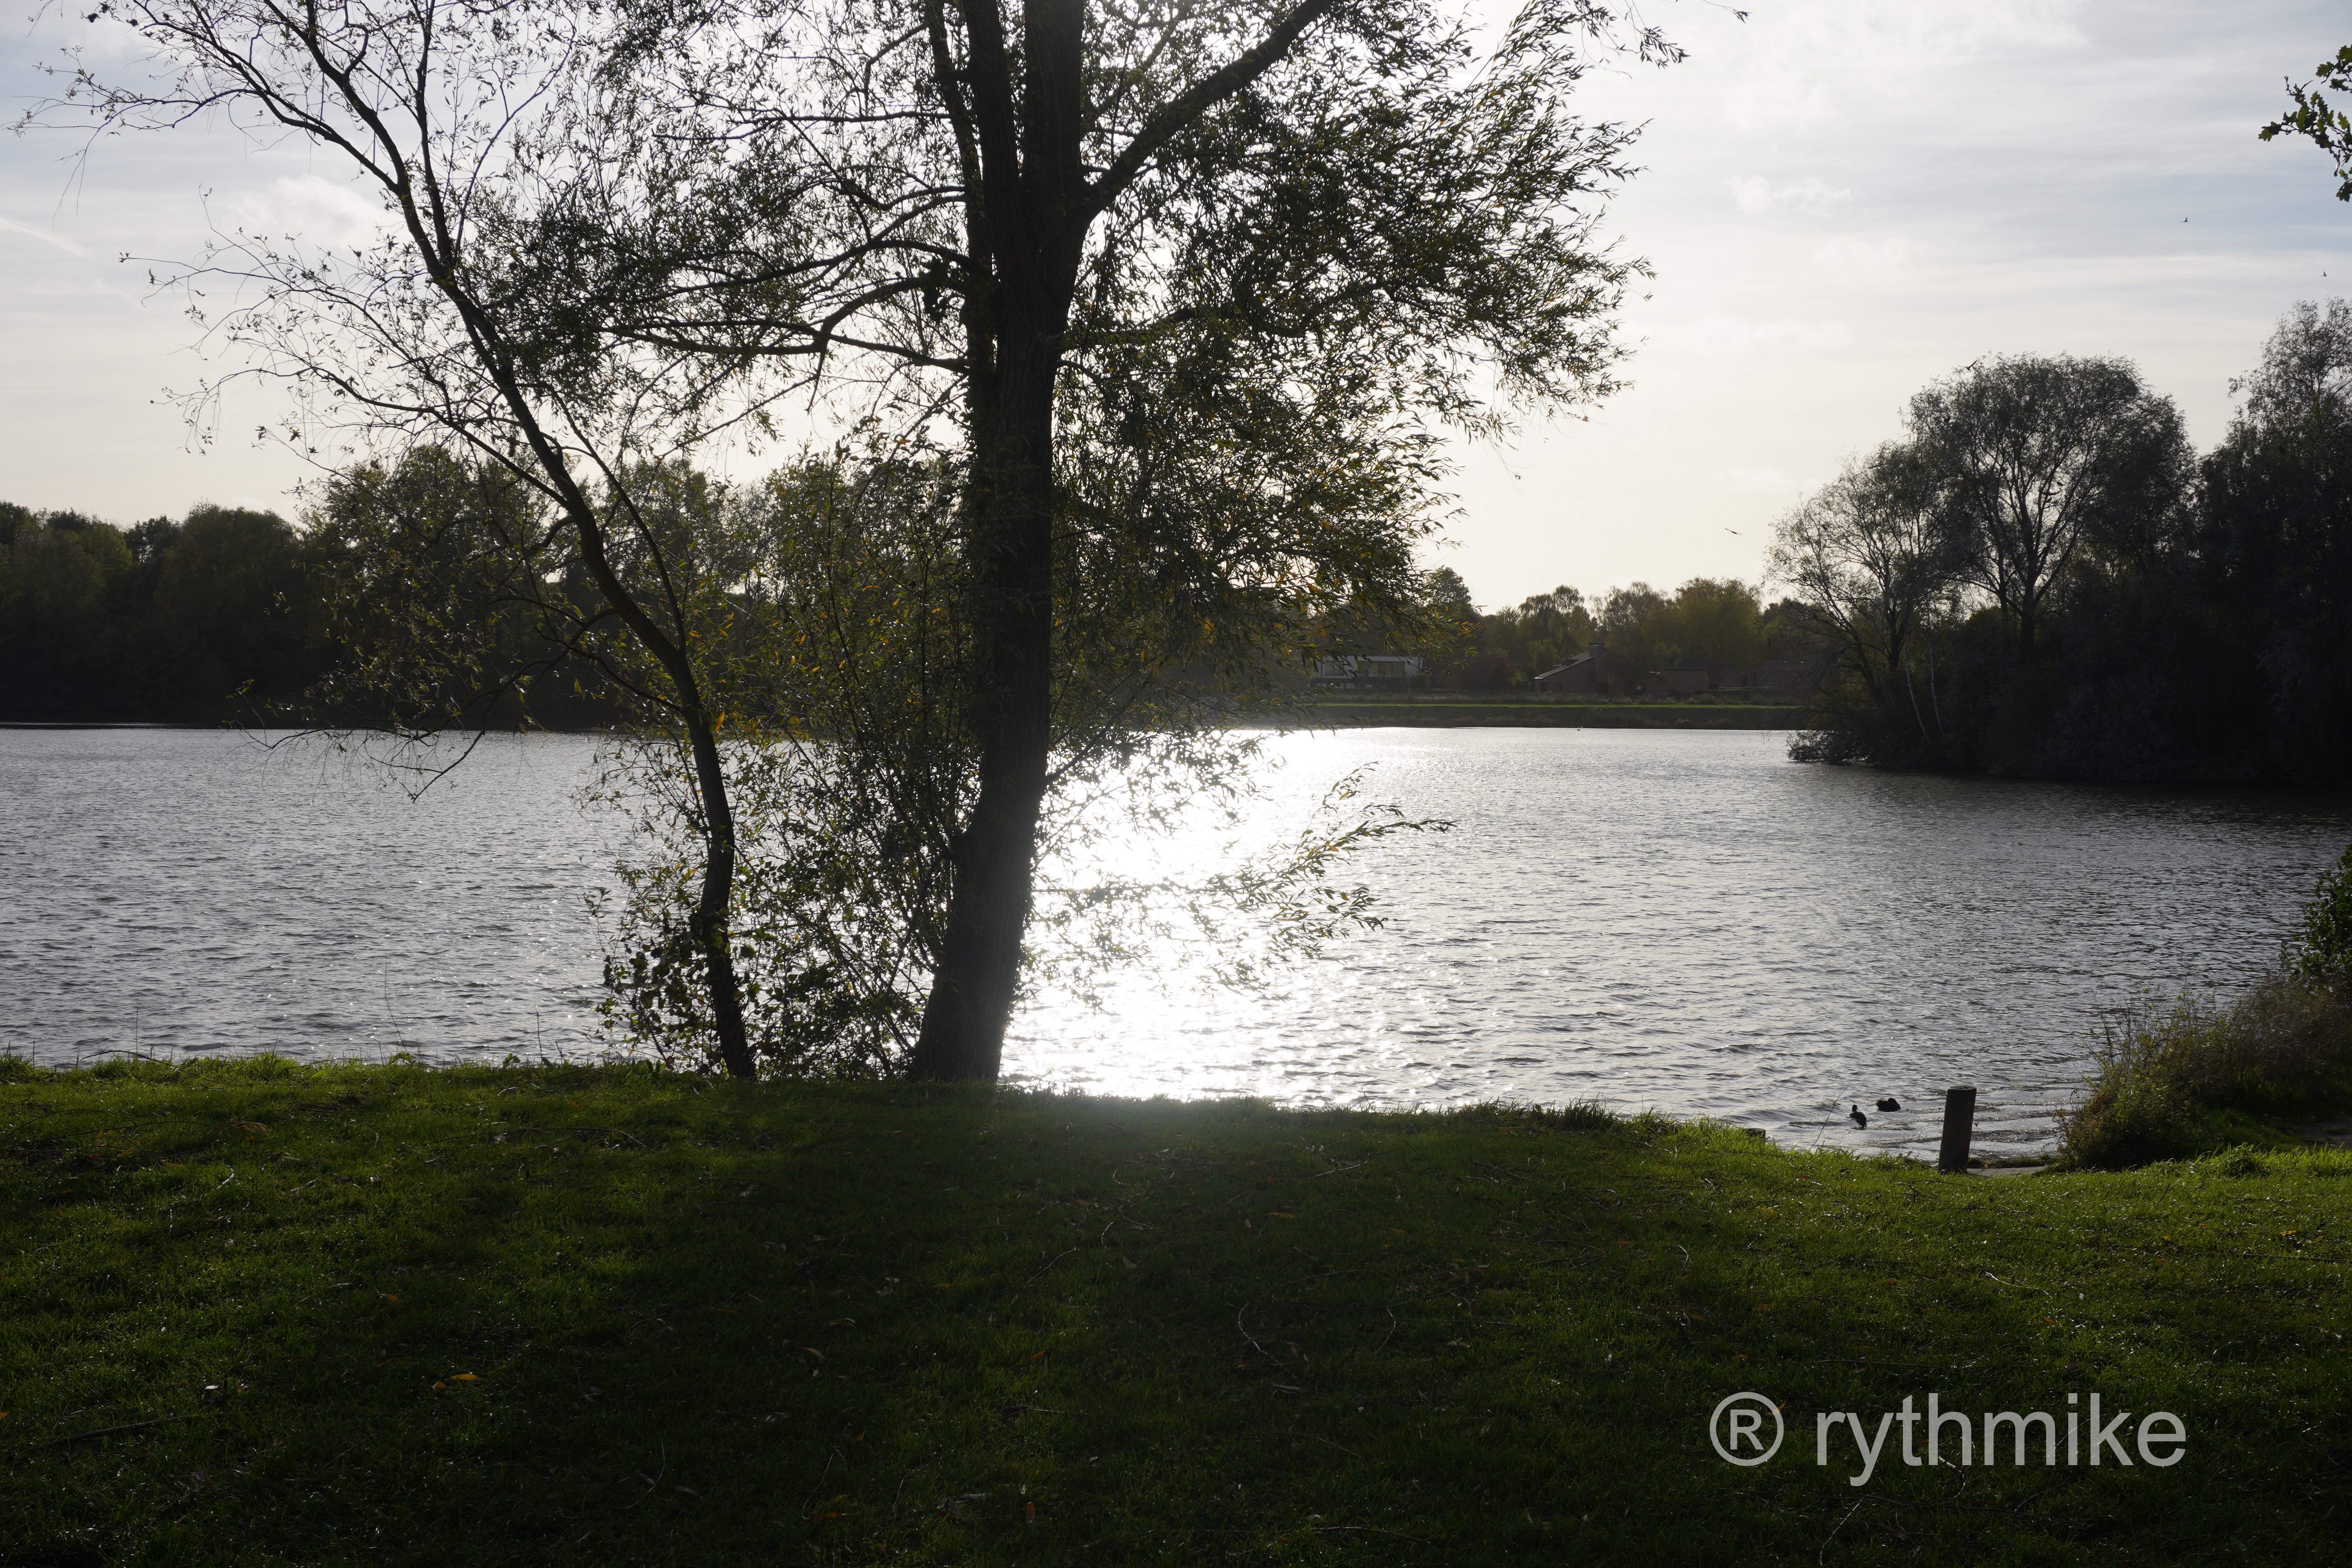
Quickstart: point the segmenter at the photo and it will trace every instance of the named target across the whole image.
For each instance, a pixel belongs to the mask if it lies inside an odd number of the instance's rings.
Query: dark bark
[[[996,1077],[1017,978],[1021,941],[1031,901],[1034,836],[1047,780],[1052,656],[1051,374],[1033,351],[1022,380],[1045,379],[1045,394],[1024,385],[1019,407],[1004,408],[1003,396],[977,397],[973,447],[976,465],[988,464],[970,510],[974,654],[972,716],[980,747],[979,788],[973,809],[953,848],[953,880],[939,963],[910,1068],[917,1078],[987,1080]]]
[[[940,954],[910,1068],[918,1079],[992,1080],[998,1076],[1032,896],[1035,837],[1050,763],[1054,599],[1054,403],[1085,224],[1080,163],[1082,5],[1076,0],[1032,0],[1025,12],[1026,86],[1017,110],[990,68],[1003,58],[991,0],[969,6],[976,80],[971,108],[983,178],[971,230],[977,272],[967,317],[971,371],[968,394],[972,482],[966,510],[973,642],[971,710],[980,753],[977,799],[953,849],[953,879]]]
[[[972,510],[972,621],[975,636],[973,715],[980,748],[979,789],[971,815],[954,846],[954,878],[939,964],[911,1067],[918,1078],[985,1080],[996,1078],[1018,974],[1021,942],[1031,901],[1035,833],[1049,773],[1053,614],[1052,395],[1059,331],[1049,344],[1036,333],[1005,354],[976,398],[973,453],[986,481],[976,487]]]
[[[698,706],[689,719],[690,737],[704,813],[705,868],[697,910],[690,921],[690,933],[706,958],[708,991],[724,1066],[730,1077],[748,1079],[755,1076],[732,956],[729,910],[738,853],[734,823],[714,731]]]

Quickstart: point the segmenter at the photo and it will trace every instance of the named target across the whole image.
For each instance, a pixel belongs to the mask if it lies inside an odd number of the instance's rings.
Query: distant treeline
[[[71,511],[43,512],[0,501],[0,721],[280,722],[380,721],[388,715],[336,704],[329,679],[347,649],[330,613],[334,575],[345,567],[336,529],[299,531],[275,512],[199,505],[180,520],[160,517],[124,528]],[[556,727],[607,722],[613,704],[549,689],[539,693],[530,718]],[[492,722],[512,722],[521,715],[510,701],[478,710]]]
[[[293,700],[310,685],[326,659],[305,545],[293,528],[275,513],[200,505],[181,521],[159,517],[125,529],[72,512],[38,512],[0,501],[0,717],[17,720],[215,720]]]
[[[199,505],[180,521],[159,517],[126,529],[73,512],[40,512],[0,501],[0,720],[287,722],[383,720],[386,714],[336,705],[337,668],[373,628],[336,624],[336,605],[348,611],[357,596],[348,513],[376,489],[415,482],[415,462],[394,475],[338,484],[325,515],[299,531],[278,513]],[[1604,642],[1633,671],[1699,668],[1735,673],[1772,658],[1822,655],[1818,630],[1802,605],[1788,599],[1767,606],[1752,586],[1736,580],[1694,579],[1669,595],[1638,583],[1590,599],[1567,585],[1493,613],[1480,613],[1457,574],[1442,567],[1425,575],[1427,605],[1410,637],[1371,632],[1367,646],[1422,653],[1433,689],[1507,690]],[[532,722],[559,727],[611,723],[623,712],[609,689],[592,679],[577,690],[568,679],[536,682],[530,700]],[[513,621],[501,636],[529,640],[522,617],[485,603],[483,618]],[[523,713],[511,696],[489,711],[493,722],[516,722]]]
[[[1406,650],[1423,654],[1433,689],[1509,690],[1602,644],[1629,672],[1635,690],[1649,672],[1705,669],[1720,681],[1772,659],[1826,658],[1826,646],[1807,607],[1791,599],[1767,605],[1754,586],[1736,579],[1694,578],[1669,595],[1640,581],[1591,598],[1567,584],[1494,612],[1479,612],[1458,574],[1441,566],[1427,575],[1429,608],[1438,634]]]
[[[2259,368],[2232,385],[2244,401],[2220,447],[2200,457],[2187,441],[2178,410],[2123,361],[2066,358],[1989,359],[1925,389],[1908,405],[1906,437],[1860,458],[1780,523],[1770,571],[1795,594],[1836,659],[1800,757],[1999,774],[2120,781],[2239,781],[2342,784],[2352,779],[2352,307],[2339,300],[2293,310],[2271,338]]]

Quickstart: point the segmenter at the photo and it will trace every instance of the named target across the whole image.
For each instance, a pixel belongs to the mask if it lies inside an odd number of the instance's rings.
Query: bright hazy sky
[[[1988,353],[2127,355],[2181,405],[2200,447],[2220,438],[2231,408],[2226,384],[2252,364],[2274,319],[2294,300],[2352,293],[2352,208],[2336,202],[2326,159],[2307,144],[2255,141],[2284,91],[2352,36],[2344,6],[2279,0],[1752,0],[1747,22],[1704,0],[1646,0],[1645,12],[1692,51],[1681,68],[1595,74],[1581,91],[1586,113],[1647,122],[1638,176],[1612,205],[1611,226],[1657,274],[1626,315],[1632,388],[1578,421],[1533,422],[1506,448],[1465,452],[1451,546],[1438,553],[1489,607],[1567,582],[1591,591],[1639,578],[1667,587],[1695,574],[1757,575],[1771,521],[1849,454],[1895,434],[1902,404],[1919,385]],[[76,179],[68,136],[37,131],[0,143],[0,499],[130,521],[208,500],[291,509],[302,466],[251,435],[274,407],[257,388],[230,401],[211,446],[198,447],[163,394],[213,372],[174,297],[149,297],[143,267],[114,258],[194,256],[211,221],[257,223],[327,238],[365,221],[367,207],[299,153],[257,151],[226,134],[101,142]],[[0,87],[10,118],[46,89],[36,65],[100,31],[54,12],[0,37]]]

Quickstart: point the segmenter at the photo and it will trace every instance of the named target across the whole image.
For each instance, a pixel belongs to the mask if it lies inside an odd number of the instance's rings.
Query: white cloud
[[[1715,471],[1713,479],[1720,488],[1738,494],[1779,494],[1793,491],[1801,488],[1793,478],[1778,467],[1735,465]]]
[[[1750,132],[1812,126],[1833,118],[1835,111],[1825,83],[1802,79],[1795,71],[1764,67],[1727,92],[1720,102],[1723,120],[1734,131]]]
[[[89,253],[86,249],[63,237],[0,216],[0,230],[22,235],[53,247],[75,258],[87,258]]]
[[[1840,348],[1851,342],[1851,334],[1843,321],[1794,320],[1754,321],[1721,313],[1714,313],[1664,328],[1656,333],[1654,341],[1660,349],[1701,356],[1717,357],[1768,353],[1811,352]]]
[[[1819,0],[1755,12],[1742,32],[1749,53],[1742,79],[1718,100],[1721,118],[1732,130],[1747,132],[1789,130],[1816,125],[1838,117],[1829,84],[1864,95],[1903,90],[1922,75],[1943,74],[1997,57],[2071,48],[2086,41],[2075,20],[2076,0]]]
[[[312,174],[276,179],[265,191],[242,193],[225,203],[224,214],[231,226],[271,240],[292,239],[310,248],[362,246],[390,226],[390,219],[380,205],[353,188]]]
[[[1907,243],[1898,236],[1872,240],[1843,236],[1813,249],[1812,260],[1822,268],[1838,273],[1869,276],[1885,276],[1903,270],[1907,261]]]
[[[1757,215],[1778,207],[1816,216],[1834,206],[1853,200],[1851,190],[1831,186],[1818,175],[1792,184],[1775,186],[1761,174],[1728,181],[1740,212]]]
[[[1776,72],[1810,79],[1844,79],[1858,86],[1934,73],[2007,54],[2067,48],[2085,42],[2084,31],[2076,24],[2077,0],[1815,0],[1814,4],[1783,6],[1754,13],[1746,32],[1761,60]]]

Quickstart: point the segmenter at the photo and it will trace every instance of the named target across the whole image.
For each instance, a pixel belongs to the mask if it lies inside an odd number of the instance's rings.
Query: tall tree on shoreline
[[[2122,360],[2017,356],[1983,360],[1916,395],[1906,414],[1916,457],[1928,471],[1957,541],[1953,558],[1962,577],[1992,597],[2015,626],[2020,648],[2031,657],[2051,597],[2086,547],[2136,553],[2148,547],[2144,534],[2172,521],[2193,458],[2176,405],[2144,386],[2135,367]]]
[[[1767,574],[1790,588],[1835,642],[1842,663],[1863,685],[1865,721],[1908,710],[1922,748],[1932,748],[1942,727],[1931,677],[1927,703],[1920,703],[1911,672],[1914,648],[1959,572],[1956,538],[1938,518],[1933,482],[1914,447],[1889,443],[1859,461],[1850,461],[1836,479],[1797,506],[1776,525]]]
[[[1284,484],[1307,488],[1329,456],[1299,446],[1307,412],[1338,406],[1375,437],[1355,461],[1417,463],[1429,421],[1489,432],[1508,401],[1577,402],[1612,386],[1609,315],[1636,268],[1595,243],[1599,199],[1625,171],[1626,127],[1579,123],[1564,103],[1595,43],[1664,61],[1673,47],[1590,0],[1534,0],[1490,48],[1424,0],[1263,0],[1216,7],[1034,0],[1010,17],[996,0],[835,0],[810,5],[654,4],[624,41],[615,146],[634,151],[595,191],[593,247],[569,288],[621,333],[736,363],[762,357],[793,367],[803,387],[853,387],[895,420],[954,428],[967,466],[961,524],[971,657],[962,692],[977,749],[976,786],[957,836],[944,940],[912,1067],[919,1077],[990,1079],[997,1072],[1030,904],[1040,809],[1053,778],[1054,655],[1062,573],[1108,521],[1071,508],[1060,425],[1078,405],[1117,411],[1139,446],[1175,446],[1200,399],[1220,409],[1225,444],[1274,460]],[[1160,540],[1223,593],[1301,574],[1345,576],[1345,554],[1308,540],[1219,560],[1195,521]],[[688,188],[713,198],[690,209],[648,195]],[[1157,405],[1120,390],[1138,378],[1166,395]]]
[[[1286,534],[1279,508],[1259,504],[1239,540],[1192,508],[1155,513],[1150,465],[1137,468],[1116,515],[1090,513],[1064,459],[1066,420],[1168,462],[1171,494],[1240,468],[1258,499],[1328,488],[1334,461],[1426,471],[1431,426],[1492,434],[1517,405],[1570,405],[1614,388],[1613,310],[1641,265],[1611,253],[1597,226],[1634,132],[1575,118],[1566,100],[1596,53],[1669,62],[1678,51],[1600,0],[1533,0],[1490,44],[1425,0],[1250,0],[1229,5],[978,0],[651,0],[627,6],[373,0],[324,13],[259,0],[109,0],[107,6],[188,73],[175,91],[84,83],[106,123],[173,123],[223,104],[344,153],[383,192],[398,233],[371,278],[322,287],[308,258],[257,268],[287,324],[326,320],[380,353],[308,353],[298,329],[270,338],[283,365],[390,423],[438,421],[543,492],[609,605],[662,665],[705,774],[711,963],[725,964],[724,775],[690,641],[610,564],[608,507],[631,460],[672,455],[728,423],[773,422],[782,398],[954,445],[965,476],[960,533],[970,655],[955,696],[975,744],[974,786],[955,834],[943,939],[911,1068],[929,1079],[993,1079],[1015,992],[1043,803],[1054,779],[1056,615],[1084,560],[1154,561],[1213,601],[1234,605],[1309,581],[1343,598],[1360,547],[1389,555],[1402,518],[1367,541]],[[405,310],[426,312],[438,335],[423,356]],[[1315,447],[1329,429],[1350,434],[1343,452]],[[1201,410],[1215,443],[1183,438]]]

